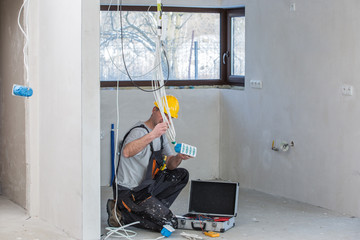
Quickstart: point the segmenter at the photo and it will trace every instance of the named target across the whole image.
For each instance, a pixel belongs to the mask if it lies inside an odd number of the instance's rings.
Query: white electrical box
[[[252,88],[261,89],[262,87],[262,81],[260,80],[250,80],[250,85]]]
[[[353,86],[349,85],[343,85],[342,88],[342,95],[347,96],[352,96],[353,94]]]
[[[290,6],[290,10],[291,12],[295,12],[296,10],[296,4],[295,3],[291,3]]]

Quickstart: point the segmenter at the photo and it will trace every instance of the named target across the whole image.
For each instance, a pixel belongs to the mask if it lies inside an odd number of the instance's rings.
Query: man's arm
[[[166,132],[167,128],[168,128],[167,123],[163,122],[156,125],[154,129],[149,133],[140,138],[137,139],[125,145],[122,152],[123,156],[126,158],[132,157],[142,151],[147,145],[151,143],[154,139],[159,137]]]
[[[190,156],[178,153],[177,155],[169,156],[166,162],[167,168],[170,170],[176,169],[180,164],[183,160],[188,160],[186,159],[192,158]]]

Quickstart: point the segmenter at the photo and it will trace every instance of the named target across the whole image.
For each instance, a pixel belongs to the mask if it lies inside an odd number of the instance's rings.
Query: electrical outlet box
[[[295,12],[296,10],[296,4],[294,3],[290,3],[290,10],[291,12]]]
[[[349,85],[342,85],[341,91],[342,89],[342,95],[347,96],[352,96],[353,94],[353,86]]]
[[[250,80],[250,86],[253,88],[261,89],[262,87],[262,81],[260,80]]]

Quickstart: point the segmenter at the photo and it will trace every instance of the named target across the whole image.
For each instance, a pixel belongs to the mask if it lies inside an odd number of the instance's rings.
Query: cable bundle
[[[121,8],[122,4],[122,0],[117,0],[117,6],[120,13],[121,41],[122,57],[126,73],[134,86],[143,91],[148,92],[153,92],[155,100],[158,104],[163,120],[168,123],[169,127],[166,133],[167,137],[173,142],[175,142],[175,135],[176,135],[173,123],[171,117],[167,118],[164,111],[170,112],[166,97],[165,86],[164,78],[162,70],[161,59],[162,53],[167,61],[168,75],[169,79],[169,62],[168,64],[166,53],[163,47],[161,39],[161,33],[162,35],[161,27],[162,21],[161,0],[157,0],[157,21],[158,27],[157,32],[155,60],[154,64],[152,85],[152,89],[151,91],[143,89],[136,84],[129,73],[127,67],[125,60],[124,51],[123,35],[122,12]],[[116,219],[120,226],[121,227],[115,228],[105,228],[109,231],[103,239],[107,239],[111,236],[121,238],[131,239],[136,236],[136,232],[125,229],[128,227],[135,224],[140,223],[138,222],[133,223],[123,226],[118,218],[116,211],[118,200],[117,175],[115,172],[116,195],[115,206],[113,209]],[[118,143],[119,119],[119,97],[118,93],[119,91],[119,81],[117,81],[117,91],[116,98],[117,112],[116,139],[116,143]],[[110,58],[112,63],[119,71],[120,69],[114,62],[111,56]],[[115,144],[115,155],[118,151],[118,144]],[[108,12],[111,4],[113,0],[111,0],[109,5]],[[113,160],[115,166],[115,157]],[[160,239],[164,237],[163,236],[156,239]],[[114,169],[117,169],[116,165]]]
[[[155,71],[154,71],[152,83],[153,94],[156,102],[157,102],[164,122],[168,123],[169,128],[166,133],[167,136],[171,142],[175,143],[176,132],[173,124],[171,116],[168,119],[165,114],[165,111],[170,115],[170,112],[166,96],[165,88],[163,87],[165,83],[164,82],[164,78],[162,69],[161,60],[162,52],[166,52],[163,48],[161,37],[162,37],[162,17],[161,0],[157,0],[157,31],[156,48],[156,52],[154,66]]]
[[[32,96],[33,92],[33,91],[29,86],[29,79],[28,58],[28,43],[29,39],[28,34],[28,13],[29,1],[31,0],[24,0],[24,1],[19,11],[17,20],[19,28],[24,36],[25,40],[25,43],[23,48],[24,64],[26,75],[26,86],[18,85],[14,84],[13,86],[12,93],[14,96],[28,97]],[[25,7],[26,7],[24,17],[25,17],[25,21],[24,28],[21,26],[20,22],[20,18],[21,14]]]

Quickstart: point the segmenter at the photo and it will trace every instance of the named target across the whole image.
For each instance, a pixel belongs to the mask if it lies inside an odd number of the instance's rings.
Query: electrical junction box
[[[250,85],[252,88],[261,89],[262,87],[262,81],[260,80],[250,80]]]
[[[239,183],[222,181],[210,181],[192,180],[190,187],[189,208],[188,213],[182,216],[178,216],[178,229],[188,229],[206,231],[224,232],[235,226],[235,218],[237,215],[237,211],[239,188]]]

